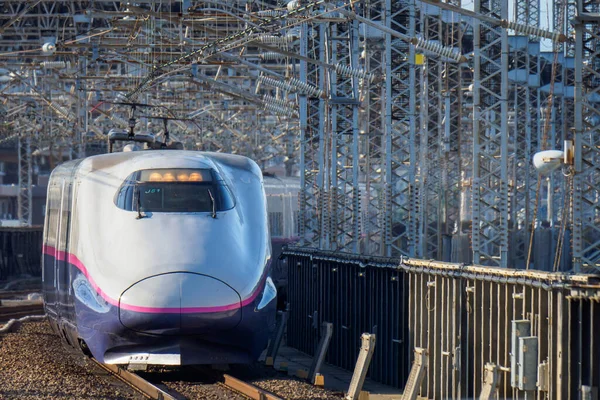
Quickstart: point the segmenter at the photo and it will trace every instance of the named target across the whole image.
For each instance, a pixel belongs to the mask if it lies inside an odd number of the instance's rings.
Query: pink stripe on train
[[[239,303],[220,306],[202,307],[167,308],[138,306],[121,303],[119,308],[131,311],[147,313],[168,313],[166,314],[181,313],[185,314],[192,313],[202,313],[221,312],[234,310],[252,303],[256,298],[260,292],[260,288],[264,286],[264,282],[267,276],[266,269],[257,286],[248,298]],[[106,301],[110,304],[119,307],[119,301],[114,299],[104,292],[95,282],[82,262],[73,254],[58,250],[51,246],[43,245],[43,253],[54,257],[60,261],[66,261],[80,270],[97,293]]]

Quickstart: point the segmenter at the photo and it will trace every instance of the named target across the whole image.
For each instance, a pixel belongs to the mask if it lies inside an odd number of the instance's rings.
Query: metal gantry
[[[417,49],[405,41],[386,33],[385,55],[386,63],[386,94],[385,153],[386,157],[385,172],[385,190],[384,194],[386,227],[385,238],[385,255],[398,255],[415,256],[417,243],[417,210],[418,200],[416,179],[418,114],[417,109]],[[414,37],[416,33],[417,14],[416,1],[412,0],[398,1],[387,0],[385,4],[386,8],[386,27],[410,37]]]
[[[508,34],[506,30],[475,18],[473,22],[474,65],[473,110],[473,217],[472,225],[473,245],[473,262],[477,264],[493,264],[506,267],[508,262]],[[474,10],[483,15],[498,19],[508,19],[508,2],[504,0],[476,0]]]
[[[471,9],[457,0],[286,1],[162,2],[140,0],[134,4],[115,1],[7,0],[0,7],[0,97],[10,115],[11,130],[26,123],[18,108],[35,104],[39,128],[20,133],[19,148],[24,155],[29,141],[34,164],[38,153],[68,147],[72,158],[100,150],[111,128],[128,128],[131,107],[120,103],[134,100],[156,106],[146,113],[139,110],[135,132],[150,131],[161,141],[163,128],[145,113],[183,119],[171,122],[171,136],[191,149],[231,152],[251,156],[262,168],[297,176],[300,181],[298,231],[302,245],[347,252],[388,256],[405,256],[523,268],[568,269],[572,252],[575,269],[596,268],[600,254],[598,166],[599,119],[597,2],[580,0],[508,0],[476,0]],[[575,163],[547,176],[539,176],[530,162],[535,151],[562,148],[565,140],[574,141]],[[27,225],[29,181],[27,157],[20,157],[20,220]],[[539,11],[552,9],[551,27],[545,27]]]
[[[600,4],[596,1],[578,0],[575,18],[576,41],[575,46],[575,121],[574,128],[575,150],[575,166],[573,184],[573,253],[574,267],[576,271],[593,268],[600,268],[600,76]]]

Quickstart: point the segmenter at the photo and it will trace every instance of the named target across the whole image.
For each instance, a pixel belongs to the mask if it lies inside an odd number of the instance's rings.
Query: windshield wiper
[[[212,218],[215,218],[215,220],[217,216],[216,211],[216,203],[212,193],[210,189],[207,189],[209,195],[211,200],[212,210]]]
[[[137,191],[137,208],[138,216],[135,218],[138,219],[149,217],[146,214],[142,215],[141,211],[141,207],[140,190],[138,186]]]

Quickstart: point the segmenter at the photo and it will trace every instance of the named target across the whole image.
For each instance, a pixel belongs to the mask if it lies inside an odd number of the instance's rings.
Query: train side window
[[[233,208],[235,204],[234,202],[234,198],[229,189],[222,181],[217,181],[218,192],[220,201],[220,210],[228,210]]]
[[[68,235],[70,219],[70,208],[71,182],[64,184],[62,193],[60,213],[61,213],[59,245],[58,247],[60,251],[67,251]]]
[[[77,214],[77,203],[78,185],[76,181],[74,181],[71,190],[71,196],[70,194],[72,200],[70,214],[69,218],[70,220],[69,239],[68,237],[69,248],[71,253],[75,253],[74,249],[76,249],[79,235],[78,219]]]
[[[49,207],[48,212],[47,235],[46,239],[47,245],[57,248],[58,247],[57,238],[59,217],[60,197],[61,187],[54,185],[49,188],[48,194],[48,203]]]

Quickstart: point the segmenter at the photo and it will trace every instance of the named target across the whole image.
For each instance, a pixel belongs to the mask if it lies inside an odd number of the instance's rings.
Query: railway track
[[[39,290],[11,290],[7,291],[0,291],[0,300],[5,299],[14,299],[22,296],[26,296],[34,292],[39,292]]]
[[[8,306],[4,305],[0,306],[0,322],[5,322],[11,319],[16,319],[32,315],[44,315],[43,303],[34,303],[36,304],[16,305],[12,305]]]
[[[21,324],[16,323],[17,330],[7,331],[5,335],[0,332],[0,387],[7,392],[23,394],[30,393],[47,393],[49,397],[81,398],[84,394],[97,398],[138,399],[142,397],[156,399],[218,399],[237,400],[253,399],[276,400],[280,399],[299,400],[307,399],[338,400],[343,397],[336,392],[326,391],[258,364],[250,366],[234,366],[225,374],[206,367],[187,367],[177,368],[151,367],[145,372],[134,373],[111,365],[100,365],[90,358],[83,358],[65,350],[57,335],[53,335],[46,320]],[[41,366],[32,370],[31,365]],[[57,382],[61,384],[48,384]]]
[[[142,378],[138,375],[121,368],[115,365],[103,364],[92,358],[90,359],[98,366],[147,397],[151,399],[168,400],[176,400],[177,398],[168,393],[151,383]]]
[[[109,365],[100,363],[94,359],[91,360],[98,366],[135,389],[150,399],[173,400],[178,400],[186,397],[178,393],[171,393],[159,387],[165,385],[153,383],[136,374],[114,365]],[[208,371],[202,368],[195,368],[194,371],[201,375],[199,378],[206,378],[213,379],[222,387],[230,391],[240,394],[246,398],[254,400],[283,400],[280,397],[242,380],[227,374],[220,374]],[[194,382],[189,382],[189,384],[194,384]]]

